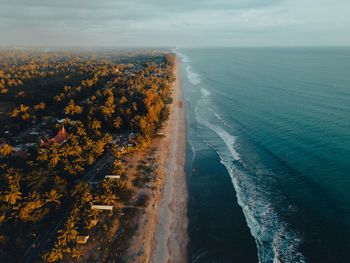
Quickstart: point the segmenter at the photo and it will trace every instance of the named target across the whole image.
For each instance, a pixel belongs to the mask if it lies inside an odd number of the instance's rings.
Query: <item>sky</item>
[[[0,46],[18,45],[41,46],[106,46],[111,47],[140,46],[202,47],[211,46],[319,46],[350,45],[350,0],[171,0],[18,0],[0,0]]]

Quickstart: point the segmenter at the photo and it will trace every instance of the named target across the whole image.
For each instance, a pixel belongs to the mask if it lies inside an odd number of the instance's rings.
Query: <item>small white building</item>
[[[89,235],[85,236],[77,236],[76,240],[78,242],[76,243],[85,244],[89,238]]]
[[[57,122],[61,124],[64,123],[65,119],[65,118],[61,119],[56,119]]]
[[[113,206],[111,205],[92,205],[91,209],[92,207],[92,209],[103,210],[113,210]]]
[[[108,179],[120,179],[120,175],[106,175],[105,178]]]

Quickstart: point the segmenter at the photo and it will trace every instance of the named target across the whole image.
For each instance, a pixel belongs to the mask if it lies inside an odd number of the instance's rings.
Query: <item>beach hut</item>
[[[120,175],[106,175],[105,178],[108,179],[120,179]]]
[[[113,206],[111,205],[92,205],[91,209],[92,207],[92,209],[103,210],[113,210]]]
[[[85,236],[77,236],[76,241],[76,242],[81,244],[85,244],[89,238],[89,235]]]
[[[130,134],[129,132],[128,139],[135,139],[136,136],[135,135],[132,131]]]
[[[63,124],[65,122],[65,118],[59,119],[56,118],[56,120],[58,123]]]

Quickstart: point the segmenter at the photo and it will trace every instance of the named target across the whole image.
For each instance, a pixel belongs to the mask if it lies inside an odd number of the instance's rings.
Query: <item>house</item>
[[[92,209],[103,210],[113,210],[113,206],[111,205],[92,205],[91,209],[92,207]]]
[[[56,118],[57,123],[62,124],[66,121],[66,118],[58,119]],[[76,124],[76,121],[72,120],[69,121],[73,124]],[[85,103],[90,99],[88,98],[87,98]],[[84,104],[85,99],[83,102]]]
[[[22,147],[20,146],[14,146],[13,149],[14,152],[17,152],[22,150]]]
[[[136,136],[135,135],[132,131],[128,136],[128,141],[130,142],[134,141]]]
[[[39,132],[35,130],[33,130],[31,131],[27,134],[32,135],[34,136],[39,134]]]
[[[85,244],[89,238],[89,235],[85,236],[77,236],[76,241],[76,242],[81,244]]]
[[[108,179],[120,179],[120,175],[106,175],[105,178]]]
[[[68,139],[69,135],[67,131],[65,130],[64,125],[59,131],[56,136],[50,139],[49,139],[45,137],[43,138],[45,139],[41,139],[40,146],[41,147],[46,147],[54,143],[61,144],[65,142]]]
[[[56,119],[57,122],[61,124],[64,123],[65,119],[66,118],[61,118],[63,119]]]

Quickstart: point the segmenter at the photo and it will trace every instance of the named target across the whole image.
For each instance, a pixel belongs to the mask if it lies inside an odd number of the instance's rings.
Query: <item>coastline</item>
[[[163,191],[163,197],[158,210],[158,222],[154,238],[154,247],[150,262],[187,262],[187,250],[188,238],[187,231],[188,221],[186,213],[188,196],[185,170],[184,170],[186,159],[186,126],[185,111],[182,100],[182,85],[179,70],[179,58],[176,56],[176,64],[175,68],[176,72],[176,80],[173,98],[173,103],[170,120],[171,132],[168,136],[170,136],[169,154],[166,175],[166,179]]]
[[[133,163],[136,164],[139,159],[146,158],[153,150],[153,157],[156,159],[157,173],[158,180],[151,185],[155,190],[145,190],[149,198],[148,205],[144,212],[139,215],[136,224],[137,229],[123,258],[127,262],[153,262],[157,263],[168,262],[187,262],[187,247],[189,240],[187,232],[188,223],[187,212],[187,206],[188,196],[186,175],[185,171],[186,153],[186,124],[185,111],[182,99],[182,84],[179,72],[180,62],[179,57],[176,56],[174,69],[175,81],[172,85],[172,97],[173,101],[169,110],[169,119],[162,130],[164,137],[154,139],[151,144],[145,152],[133,156]],[[128,171],[128,175],[132,172]]]

